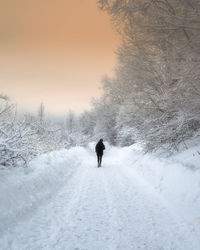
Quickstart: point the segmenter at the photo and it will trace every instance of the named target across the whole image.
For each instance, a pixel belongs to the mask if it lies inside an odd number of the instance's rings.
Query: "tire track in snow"
[[[71,227],[75,226],[72,235],[77,235],[77,241],[75,245],[77,249],[101,249],[110,250],[116,248],[116,243],[117,239],[113,233],[113,226],[115,223],[115,216],[113,219],[113,212],[109,203],[110,198],[108,190],[106,186],[105,177],[103,173],[102,169],[94,168],[94,162],[91,157],[91,164],[85,168],[89,168],[88,174],[85,179],[85,184],[83,188],[81,198],[78,205],[75,209],[73,218],[74,218],[71,222]],[[78,224],[75,218],[79,219]]]

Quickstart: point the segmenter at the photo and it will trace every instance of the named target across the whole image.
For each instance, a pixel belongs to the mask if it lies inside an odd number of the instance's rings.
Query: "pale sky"
[[[112,30],[109,17],[97,9],[96,0],[5,0],[0,0],[0,93],[6,94],[10,96],[13,102],[17,103],[20,110],[35,111],[41,102],[45,103],[46,110],[51,113],[58,114],[66,113],[70,109],[79,113],[90,107],[90,102],[92,97],[99,97],[101,93],[100,86],[100,82],[103,75],[107,74],[111,74],[116,62],[116,56],[114,52],[119,44],[117,34]]]

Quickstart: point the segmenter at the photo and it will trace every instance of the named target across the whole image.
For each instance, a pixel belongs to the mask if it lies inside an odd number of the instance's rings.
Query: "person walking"
[[[97,156],[98,167],[101,167],[102,158],[103,154],[103,152],[105,149],[105,145],[103,143],[103,139],[100,139],[98,143],[96,145],[95,149]]]

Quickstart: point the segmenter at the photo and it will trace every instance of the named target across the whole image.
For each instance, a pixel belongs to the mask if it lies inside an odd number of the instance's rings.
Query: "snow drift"
[[[6,229],[11,224],[13,224],[20,219],[32,212],[32,210],[37,208],[47,199],[55,195],[56,191],[65,183],[76,170],[77,167],[81,165],[82,158],[84,158],[85,153],[85,149],[80,147],[76,147],[69,150],[63,150],[51,152],[40,156],[31,161],[28,168],[1,168],[0,173],[1,173],[0,178],[0,230]]]
[[[124,168],[136,177],[140,181],[146,184],[149,188],[149,190],[162,199],[162,200],[171,212],[182,217],[185,220],[193,226],[199,226],[200,220],[200,211],[199,213],[200,204],[200,146],[196,146],[175,155],[169,158],[158,158],[150,154],[143,154],[141,148],[133,145],[133,146],[121,148],[111,148],[111,152],[109,153],[109,157],[115,157],[116,161],[119,157],[124,164]]]

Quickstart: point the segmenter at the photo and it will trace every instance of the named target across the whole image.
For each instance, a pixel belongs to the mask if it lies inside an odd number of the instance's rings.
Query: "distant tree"
[[[41,125],[44,123],[45,115],[45,108],[43,103],[42,102],[39,106],[38,111],[38,118]]]

